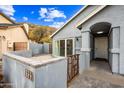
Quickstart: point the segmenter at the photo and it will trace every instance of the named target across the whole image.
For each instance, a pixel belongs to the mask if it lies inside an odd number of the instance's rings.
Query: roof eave
[[[80,11],[78,12],[72,17],[59,29],[53,33],[50,37],[51,38],[56,34],[68,24],[70,23],[68,22],[70,22],[76,17],[89,6],[87,5],[85,5],[82,9],[78,10]]]
[[[16,22],[11,19],[5,14],[2,12],[0,12],[1,16],[2,15],[7,19],[14,24],[16,24]]]
[[[7,29],[17,27],[21,27],[23,30],[27,38],[29,39],[29,37],[27,32],[23,24],[19,24],[17,25],[13,26],[15,25],[11,26],[0,26],[0,29]]]
[[[88,16],[82,21],[76,25],[76,28],[78,28],[84,23],[91,18],[96,14],[106,7],[108,5],[103,5],[100,7],[95,11],[92,12],[94,13],[92,13]]]

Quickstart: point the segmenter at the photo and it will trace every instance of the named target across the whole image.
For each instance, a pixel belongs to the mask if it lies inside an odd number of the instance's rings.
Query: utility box
[[[8,48],[12,48],[13,46],[13,42],[8,40],[7,42],[7,46]]]

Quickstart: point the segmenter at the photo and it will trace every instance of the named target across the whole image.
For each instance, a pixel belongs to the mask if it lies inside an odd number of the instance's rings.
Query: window
[[[56,41],[56,45],[55,43],[56,46],[54,50],[55,50],[55,54],[59,56],[67,56],[75,54],[74,53],[74,39],[62,39],[64,40],[60,40]]]
[[[60,56],[65,56],[65,40],[60,40]]]
[[[72,39],[68,39],[67,42],[67,56],[72,55],[73,55],[73,40]]]

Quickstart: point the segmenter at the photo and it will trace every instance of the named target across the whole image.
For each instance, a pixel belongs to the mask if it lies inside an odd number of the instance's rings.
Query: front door
[[[103,58],[107,59],[108,57],[108,38],[106,37],[96,37],[95,40],[95,58]]]

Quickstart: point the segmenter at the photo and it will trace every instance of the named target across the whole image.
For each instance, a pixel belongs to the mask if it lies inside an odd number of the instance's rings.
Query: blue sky
[[[6,15],[11,16],[9,17],[17,22],[26,22],[42,25],[50,26],[58,28],[61,26],[71,17],[83,7],[82,5],[13,5],[15,6],[10,5],[6,6],[0,5],[0,11],[4,12]]]

